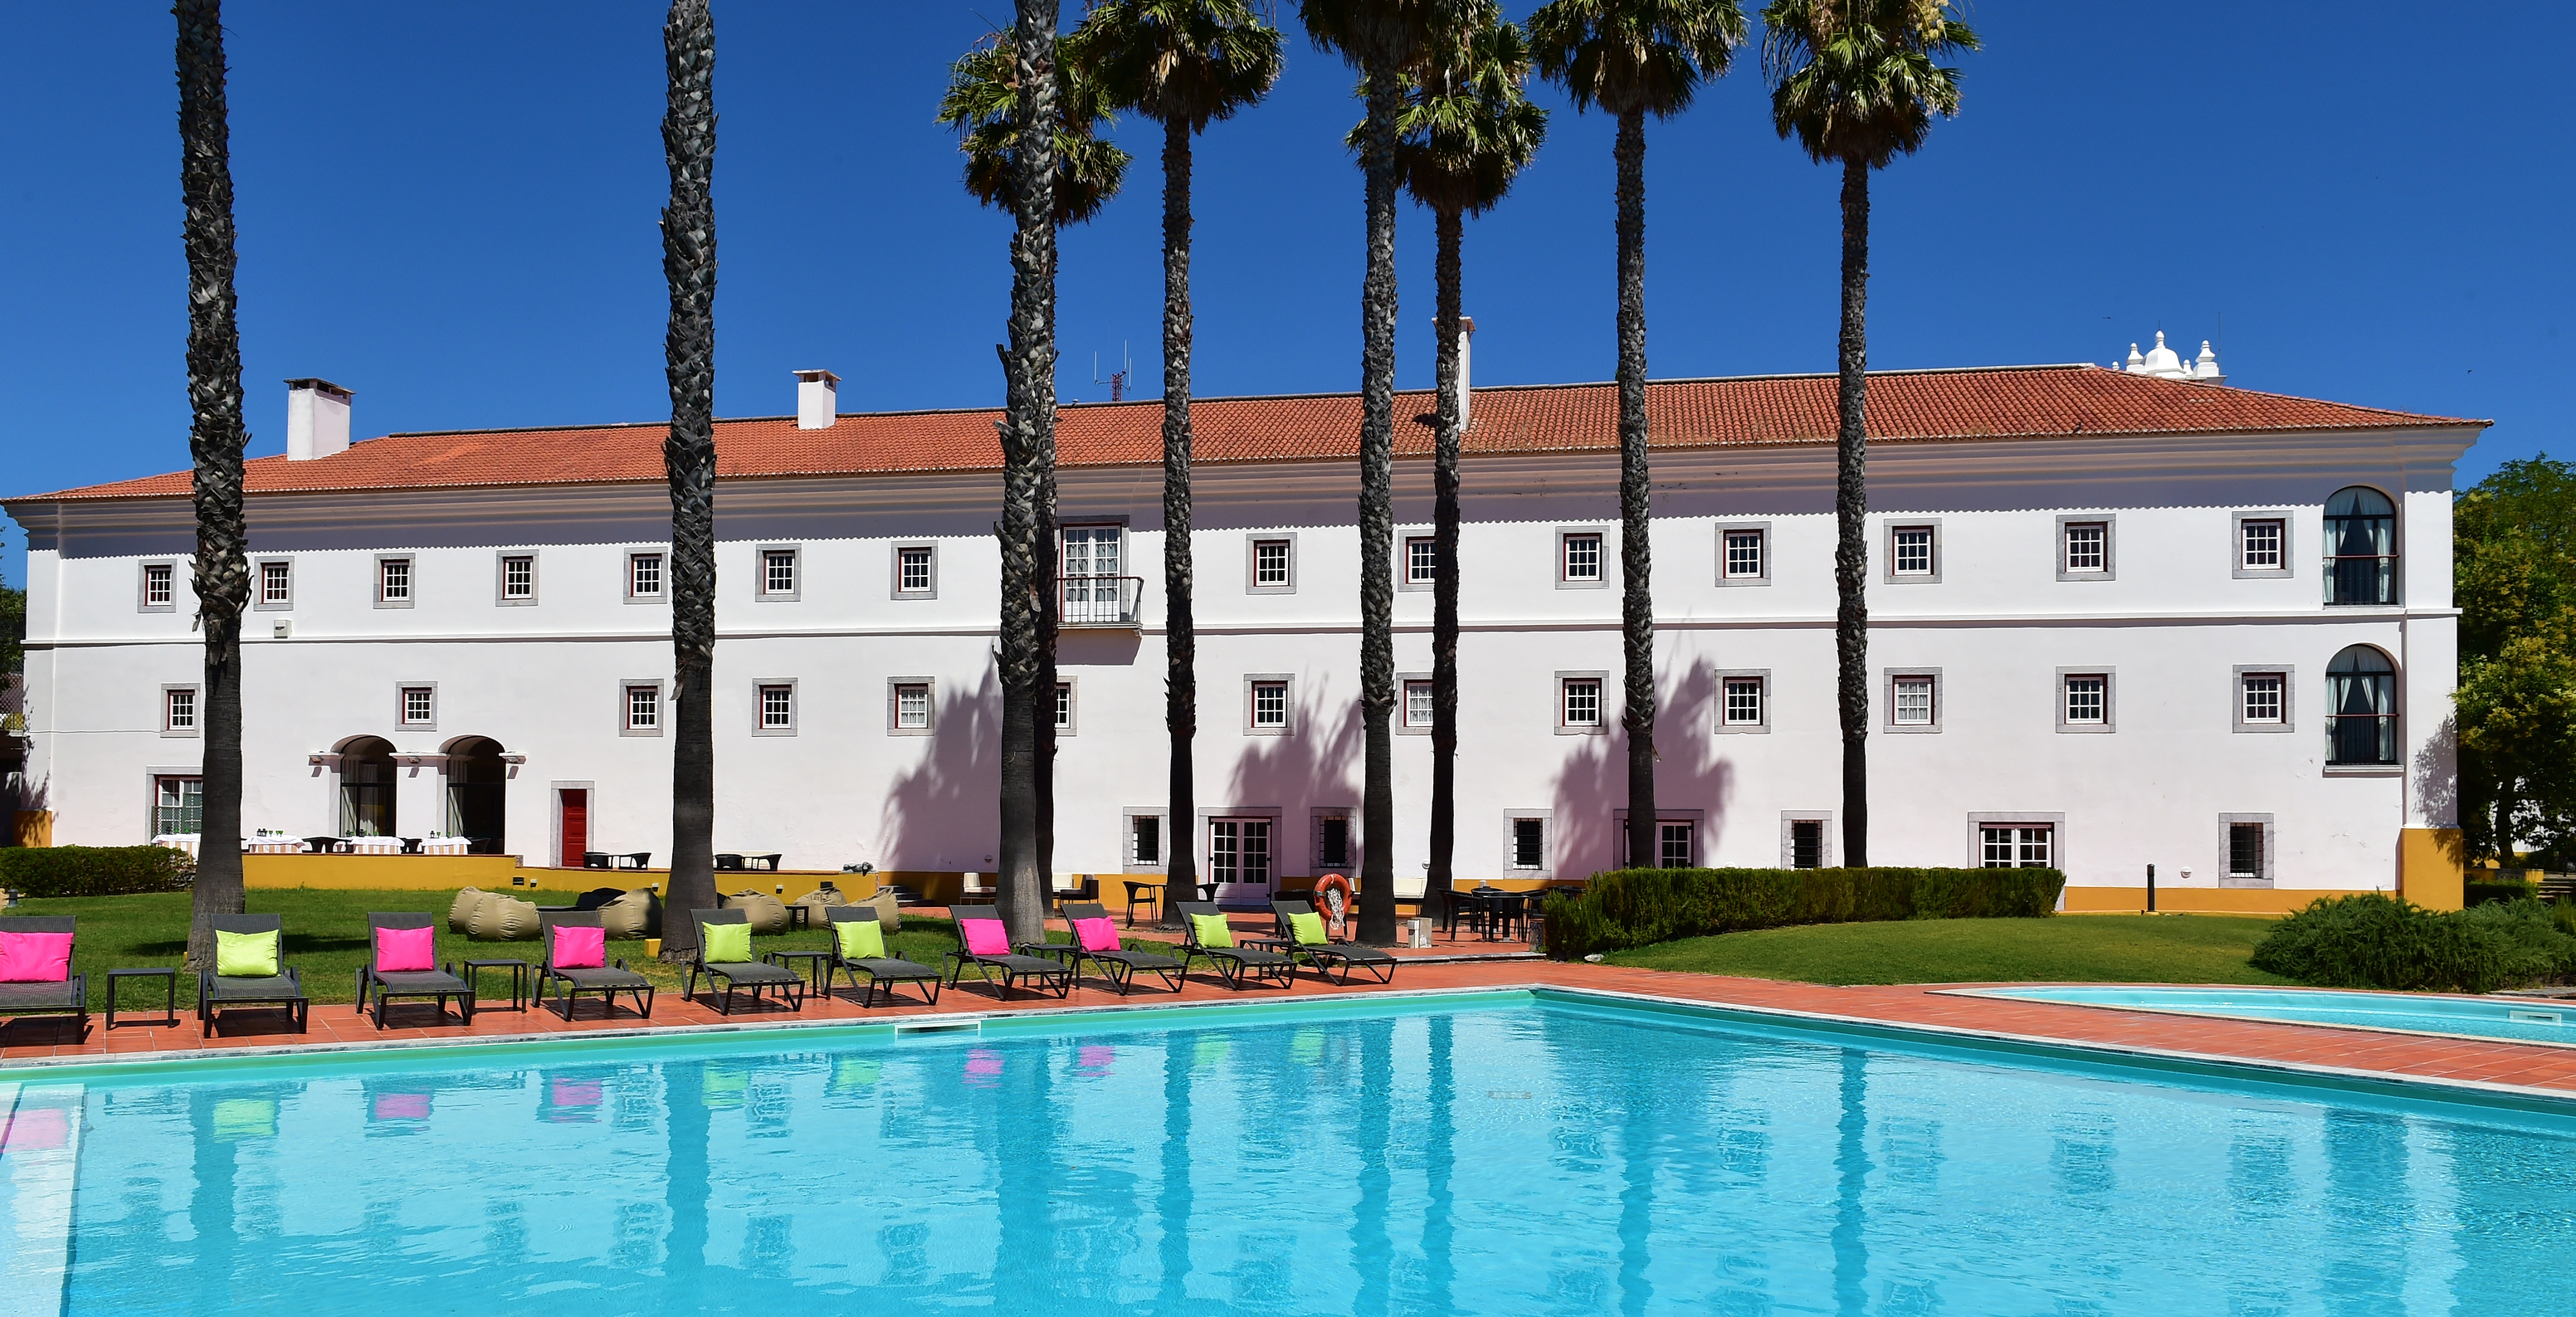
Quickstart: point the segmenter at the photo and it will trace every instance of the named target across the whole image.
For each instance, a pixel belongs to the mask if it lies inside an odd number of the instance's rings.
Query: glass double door
[[[1262,904],[1268,902],[1273,880],[1272,847],[1273,824],[1268,818],[1221,818],[1209,820],[1207,879],[1217,885],[1216,898],[1221,903]]]

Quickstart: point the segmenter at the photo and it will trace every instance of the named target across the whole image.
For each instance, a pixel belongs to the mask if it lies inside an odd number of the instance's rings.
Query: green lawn
[[[351,1003],[356,969],[368,955],[366,915],[371,911],[427,911],[439,916],[438,957],[442,964],[467,958],[542,960],[538,941],[480,942],[445,931],[444,918],[455,892],[252,889],[246,894],[249,911],[283,915],[285,960],[301,970],[307,995],[318,1003]],[[109,968],[182,965],[190,916],[190,897],[186,892],[127,896],[28,900],[16,909],[24,915],[76,915],[75,971],[89,973],[92,1010],[105,1010],[106,972]],[[934,966],[959,943],[948,920],[906,918],[903,929],[888,939],[891,953]],[[610,942],[610,959],[623,958],[667,992],[679,990],[680,970],[645,959],[641,940]],[[827,948],[831,937],[827,930],[802,930],[755,940],[755,951]],[[157,1008],[161,999],[158,983],[127,983],[128,1006]],[[573,905],[577,894],[519,888],[507,894],[545,905]],[[182,1010],[193,1007],[194,980],[183,974],[180,989]],[[507,992],[503,981],[486,975],[484,993]]]
[[[2293,982],[2250,967],[2249,955],[2274,924],[2270,919],[2227,916],[2090,915],[2033,919],[1924,920],[1806,926],[1685,939],[1609,954],[1609,964],[1841,985],[2029,981],[2278,984]]]

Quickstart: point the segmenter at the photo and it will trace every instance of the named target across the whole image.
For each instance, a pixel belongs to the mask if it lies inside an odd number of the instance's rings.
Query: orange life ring
[[[1313,897],[1318,913],[1324,915],[1336,931],[1345,928],[1355,906],[1355,892],[1348,878],[1338,873],[1327,873],[1316,880]]]

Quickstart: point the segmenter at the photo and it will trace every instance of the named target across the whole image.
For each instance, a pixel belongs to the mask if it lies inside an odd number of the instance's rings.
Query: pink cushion
[[[1074,926],[1081,945],[1085,951],[1111,951],[1119,949],[1120,941],[1112,919],[1105,916],[1076,920]]]
[[[1009,954],[1010,950],[1006,929],[1001,920],[967,919],[959,922],[966,949],[971,954],[979,956],[1001,956]]]
[[[66,932],[0,932],[0,982],[31,983],[64,982],[68,980],[73,934]]]
[[[383,973],[432,971],[436,967],[435,928],[425,926],[414,929],[380,928],[376,930],[376,972]]]
[[[605,929],[600,927],[555,927],[551,962],[557,969],[603,968],[605,963]]]

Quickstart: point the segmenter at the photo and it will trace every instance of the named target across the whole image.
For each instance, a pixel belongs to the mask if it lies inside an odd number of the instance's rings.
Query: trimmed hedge
[[[117,847],[68,846],[0,849],[0,885],[30,898],[83,897],[183,891],[190,889],[195,875],[194,858],[176,849],[152,845]]]
[[[2464,884],[2464,905],[2473,906],[2497,902],[2507,902],[2524,899],[2536,899],[2539,894],[2535,884],[2519,881],[2469,881]]]
[[[2576,975],[2576,937],[2568,934],[2569,921],[2542,903],[2530,900],[2487,903],[2456,912],[2433,912],[2398,898],[2373,893],[2318,900],[2281,922],[2250,957],[2253,967],[2323,987],[2478,993]]]
[[[2064,874],[2051,868],[1873,868],[1861,869],[1629,869],[1596,874],[1582,895],[1551,894],[1544,906],[1548,954],[1561,960],[1692,936],[1797,925],[1935,918],[2041,917],[2052,913],[2065,884]]]

